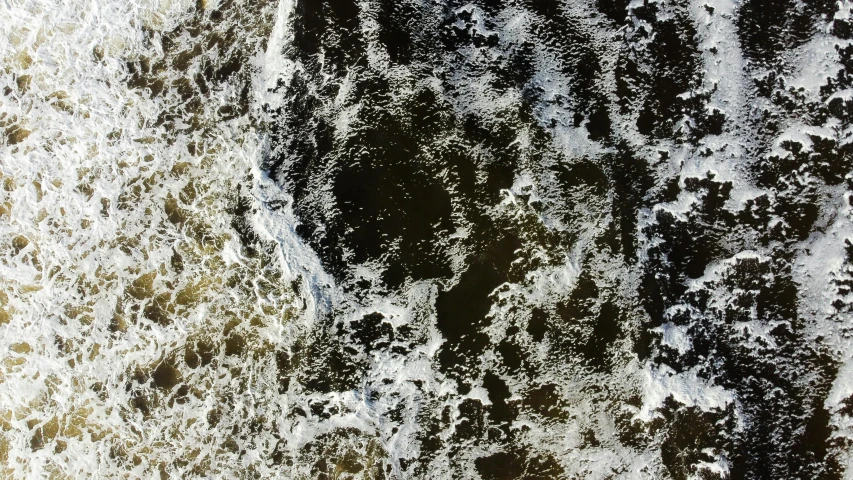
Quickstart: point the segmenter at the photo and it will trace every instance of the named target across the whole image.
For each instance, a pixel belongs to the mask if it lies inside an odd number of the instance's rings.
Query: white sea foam
[[[160,471],[178,476],[191,472],[221,475],[261,465],[263,441],[256,444],[260,450],[236,463],[220,449],[225,438],[205,420],[238,380],[247,385],[236,394],[246,400],[271,394],[263,357],[239,379],[231,376],[224,358],[218,371],[181,368],[184,349],[199,340],[220,343],[227,323],[236,331],[253,317],[256,324],[246,338],[253,347],[271,349],[291,337],[285,329],[293,295],[277,261],[247,258],[224,212],[234,203],[238,185],[250,192],[262,148],[246,117],[221,122],[203,130],[187,130],[193,112],[182,111],[179,98],[172,90],[152,99],[145,90],[129,87],[126,62],[162,54],[159,38],[190,18],[193,2],[11,2],[1,5],[4,32],[0,38],[0,57],[6,66],[0,79],[5,93],[0,103],[3,133],[16,132],[0,149],[0,175],[4,183],[2,235],[2,315],[0,341],[3,363],[0,379],[0,454],[4,478],[148,477]],[[134,374],[145,378],[163,362],[176,360],[184,381],[193,386],[186,398],[174,401],[165,390],[147,398],[150,419],[134,408]],[[174,131],[158,124],[160,113],[170,110],[185,115]],[[228,85],[214,91],[207,100],[212,109],[229,101]],[[142,27],[153,32],[153,42],[146,42]],[[166,83],[181,73],[164,72]],[[228,283],[235,273],[241,281]]]

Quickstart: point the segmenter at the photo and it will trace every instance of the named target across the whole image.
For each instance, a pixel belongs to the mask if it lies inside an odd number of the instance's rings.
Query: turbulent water
[[[853,479],[853,2],[826,0],[281,0],[275,3],[237,0],[5,0],[0,12],[0,478],[727,479]]]

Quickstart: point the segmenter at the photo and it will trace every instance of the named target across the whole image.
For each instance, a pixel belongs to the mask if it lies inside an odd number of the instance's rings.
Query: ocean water
[[[853,478],[853,2],[825,0],[473,0],[279,0],[5,1],[0,9],[0,478],[278,478],[665,479]]]

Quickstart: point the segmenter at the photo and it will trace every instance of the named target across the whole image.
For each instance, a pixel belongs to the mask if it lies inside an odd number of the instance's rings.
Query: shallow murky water
[[[588,1],[535,0],[454,2],[355,0],[64,2],[11,0],[0,6],[0,184],[0,478],[852,478],[853,401],[851,325],[853,154],[851,147],[853,4],[826,0]]]

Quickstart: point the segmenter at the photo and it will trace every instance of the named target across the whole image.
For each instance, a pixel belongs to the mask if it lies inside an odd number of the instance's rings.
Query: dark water
[[[832,284],[804,276],[801,259],[832,223],[851,187],[851,144],[835,134],[803,134],[809,141],[783,140],[785,131],[839,131],[850,126],[851,102],[831,95],[851,87],[850,23],[831,19],[838,7],[834,1],[749,0],[727,13],[717,3],[534,0],[453,2],[316,0],[295,2],[292,42],[280,54],[301,67],[277,89],[286,103],[272,114],[271,148],[263,166],[292,198],[301,236],[349,298],[325,319],[296,362],[287,364],[300,388],[320,394],[366,389],[394,428],[381,435],[386,442],[405,426],[412,442],[375,476],[466,478],[841,478],[844,442],[835,435],[825,400],[840,367],[825,325],[850,325],[849,281]],[[729,393],[732,400],[715,408],[668,395],[649,422],[635,416],[645,397],[636,372],[665,366]],[[455,387],[445,392],[415,381],[415,396],[394,396],[393,378],[376,377],[380,359],[417,357],[432,328],[444,339],[429,364]],[[816,86],[798,80],[818,35],[838,45],[829,58],[834,64]],[[548,289],[536,279],[570,262],[577,271]],[[391,299],[412,312],[407,323],[392,321],[380,300]],[[834,305],[815,304],[804,290],[840,292]],[[667,327],[682,331],[690,346],[682,349],[663,337]],[[739,67],[721,77],[709,70],[715,61]],[[410,301],[417,288],[433,288],[426,301]],[[334,415],[321,406],[304,416]],[[637,457],[657,458],[640,467]],[[470,394],[487,391],[488,402]],[[703,466],[721,464],[725,474]]]

